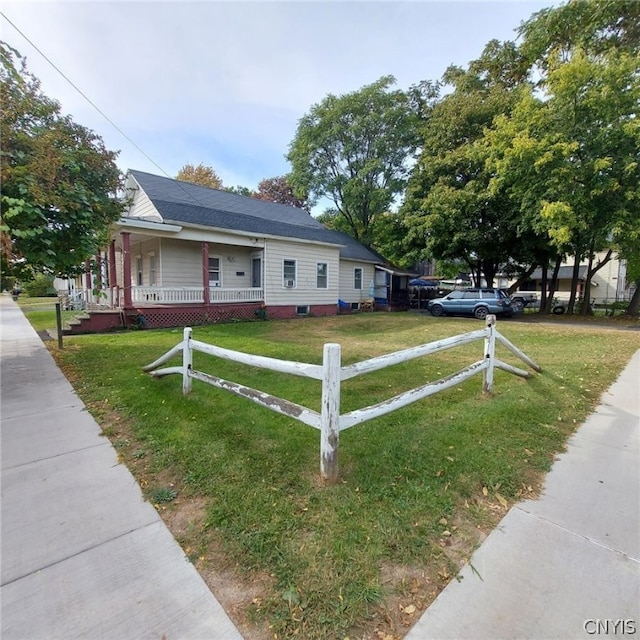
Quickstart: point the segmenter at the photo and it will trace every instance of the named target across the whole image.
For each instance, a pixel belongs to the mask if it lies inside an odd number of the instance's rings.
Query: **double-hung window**
[[[363,269],[361,268],[355,268],[354,271],[354,289],[357,290],[362,290],[363,276]]]
[[[137,286],[143,286],[143,259],[141,256],[137,256],[136,261],[136,282]]]
[[[156,271],[156,257],[154,253],[150,253],[148,256],[149,272],[149,286],[154,286],[157,284]]]
[[[317,283],[316,285],[318,289],[324,289],[328,288],[328,263],[317,263]]]
[[[283,262],[283,288],[295,288],[296,284],[297,272],[297,264],[295,260],[284,259]]]
[[[221,287],[220,268],[220,257],[209,257],[208,261],[209,283],[209,287]]]

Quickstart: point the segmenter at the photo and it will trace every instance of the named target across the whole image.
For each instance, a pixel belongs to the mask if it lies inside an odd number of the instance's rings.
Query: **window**
[[[139,287],[143,285],[143,260],[141,256],[138,256],[136,262],[136,283]]]
[[[149,262],[149,286],[155,286],[157,282],[156,279],[156,263],[155,254],[149,254],[148,258]]]
[[[286,258],[283,262],[283,287],[288,288],[294,288],[296,285],[296,277],[297,265],[295,260],[286,260]]]
[[[354,289],[358,290],[362,290],[363,274],[363,269],[361,268],[355,268],[354,271]]]
[[[221,287],[220,270],[220,258],[216,257],[209,257],[208,261],[209,281],[209,287]]]
[[[328,267],[327,263],[317,263],[317,288],[322,289],[328,288]]]
[[[252,257],[251,262],[251,287],[262,287],[262,262],[260,257]]]
[[[296,315],[299,316],[305,316],[309,315],[309,306],[307,305],[305,306],[297,306],[296,309]]]

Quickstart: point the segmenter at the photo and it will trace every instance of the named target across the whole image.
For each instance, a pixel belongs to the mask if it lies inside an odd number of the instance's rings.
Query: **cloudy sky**
[[[214,168],[226,185],[256,186],[260,179],[285,174],[289,163],[284,159],[300,118],[327,95],[351,92],[389,73],[397,78],[397,87],[404,89],[421,80],[437,80],[449,64],[465,65],[478,56],[489,39],[513,39],[519,23],[553,2],[506,0],[499,2],[478,1],[309,1],[93,2],[37,2],[4,0],[2,10],[0,38],[26,55],[28,67],[42,82],[43,92],[60,102],[64,113],[97,132],[111,150],[120,150],[118,164],[123,171],[129,168],[174,176],[184,164],[201,162]],[[125,134],[113,127],[62,75],[64,75]]]

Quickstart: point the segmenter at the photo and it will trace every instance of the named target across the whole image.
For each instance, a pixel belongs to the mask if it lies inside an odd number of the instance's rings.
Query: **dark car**
[[[435,317],[448,314],[459,314],[472,315],[481,320],[489,314],[511,316],[516,311],[506,290],[495,288],[471,288],[463,290],[456,290],[441,298],[437,298],[429,301],[428,308]]]

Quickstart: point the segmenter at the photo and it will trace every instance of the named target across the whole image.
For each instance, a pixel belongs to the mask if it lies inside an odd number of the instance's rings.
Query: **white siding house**
[[[382,258],[347,235],[327,229],[305,211],[289,206],[268,202],[132,170],[127,177],[125,187],[130,206],[115,226],[110,245],[103,259],[107,275],[101,281],[105,292],[100,298],[102,317],[85,330],[102,330],[110,327],[107,310],[114,309],[112,322],[142,323],[146,326],[167,326],[261,316],[286,318],[301,315],[332,315],[338,312],[340,299],[352,310],[371,298],[375,267],[383,264]],[[97,303],[94,295],[87,290],[87,303]]]
[[[626,277],[626,262],[614,254],[594,275],[591,281],[590,297],[593,304],[604,305],[617,301],[629,300],[632,292]],[[554,295],[560,300],[568,301],[570,297],[573,275],[573,257],[571,257],[559,268],[557,287]],[[578,281],[577,294],[579,300],[584,292],[588,266],[588,259],[580,262],[578,270]],[[538,268],[532,274],[529,282],[522,287],[523,290],[540,292],[542,287],[542,271]],[[603,251],[595,254],[593,266],[604,260],[609,252]],[[550,268],[547,275],[549,279],[552,275],[552,269]]]

